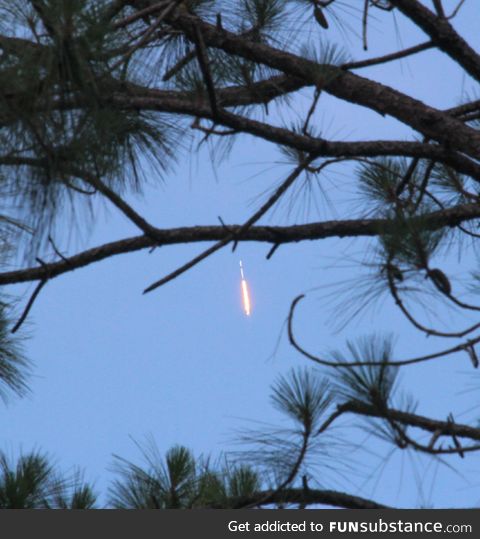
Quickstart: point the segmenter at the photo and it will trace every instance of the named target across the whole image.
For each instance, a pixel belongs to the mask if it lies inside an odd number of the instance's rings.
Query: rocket
[[[239,261],[240,269],[241,283],[241,287],[243,307],[244,312],[246,316],[251,316],[251,304],[248,286],[244,274],[243,266],[241,260]]]

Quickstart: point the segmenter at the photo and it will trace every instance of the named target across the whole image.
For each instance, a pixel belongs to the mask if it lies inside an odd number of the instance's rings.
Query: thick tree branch
[[[480,429],[463,424],[456,423],[451,421],[442,421],[419,415],[390,408],[381,411],[378,407],[356,401],[351,401],[346,403],[339,405],[337,410],[332,415],[333,419],[337,418],[341,415],[347,413],[357,414],[370,417],[385,418],[385,413],[391,419],[404,425],[418,428],[433,434],[438,432],[438,436],[455,436],[472,440],[480,441]],[[329,418],[324,425],[329,425],[334,421]],[[326,427],[321,426],[318,433],[325,431]]]
[[[444,163],[473,178],[480,180],[480,166],[460,153],[447,150],[437,145],[414,142],[375,140],[377,141],[355,141],[351,142],[331,141],[319,138],[315,138],[225,111],[222,111],[221,119],[214,119],[209,106],[204,102],[196,102],[191,99],[178,99],[174,97],[161,96],[153,97],[128,96],[117,94],[111,97],[113,102],[126,109],[155,110],[161,112],[184,114],[215,120],[225,126],[235,130],[251,134],[277,144],[281,144],[302,151],[311,153],[319,157],[371,157],[385,155],[390,155],[425,158]]]
[[[464,174],[480,179],[480,167],[460,154],[439,147],[413,142],[387,141],[368,141],[359,143],[331,142],[300,135],[286,129],[279,128],[229,113],[224,113],[221,124],[236,130],[247,132],[273,142],[288,145],[297,149],[331,157],[355,155],[371,156],[378,155],[402,155],[436,160],[456,168]],[[184,92],[178,92],[145,88],[134,84],[113,81],[121,91],[115,92],[114,103],[125,108],[161,111],[213,119],[210,108],[207,103]],[[220,103],[224,107],[264,103],[290,92],[295,91],[310,83],[302,78],[282,75],[252,84],[251,88],[237,87],[218,89],[217,94]],[[42,48],[26,40],[8,38],[5,45],[18,51],[30,47],[33,51]],[[475,102],[440,113],[450,116],[461,115],[462,108],[475,109]],[[58,106],[68,107],[75,106],[82,106],[81,102],[63,103],[59,102]]]
[[[438,47],[460,65],[474,78],[480,82],[480,56],[453,28],[446,18],[439,17],[423,5],[417,0],[391,0],[393,5],[397,7],[401,12],[409,18],[427,34]]]
[[[371,500],[341,492],[329,490],[301,489],[290,488],[282,490],[281,492],[269,491],[258,492],[249,497],[230,501],[234,508],[239,509],[246,507],[253,507],[261,505],[302,503],[308,506],[313,505],[326,505],[350,509],[394,509]]]
[[[167,22],[177,29],[182,31],[190,40],[194,41],[197,25],[200,29],[206,45],[219,48],[230,54],[237,55],[256,62],[261,63],[295,77],[304,79],[307,83],[320,87],[338,98],[367,107],[382,114],[389,114],[426,136],[451,148],[457,149],[480,160],[480,133],[446,114],[404,94],[384,85],[345,71],[338,67],[330,66],[322,66],[312,61],[261,43],[250,41],[225,30],[219,31],[216,27],[182,10],[167,17]]]
[[[321,239],[332,237],[367,237],[376,236],[393,224],[386,219],[353,219],[351,220],[336,220],[289,226],[253,226],[240,233],[241,225],[215,226],[201,226],[164,229],[154,228],[150,236],[144,235],[129,238],[105,244],[68,257],[68,262],[62,260],[35,267],[8,272],[0,273],[0,284],[10,284],[40,280],[46,277],[53,278],[62,274],[117,255],[137,251],[157,245],[161,246],[223,240],[232,233],[239,242],[262,242],[274,245]],[[474,203],[435,212],[423,217],[428,226],[435,228],[446,226],[454,226],[464,221],[480,218],[480,207]]]

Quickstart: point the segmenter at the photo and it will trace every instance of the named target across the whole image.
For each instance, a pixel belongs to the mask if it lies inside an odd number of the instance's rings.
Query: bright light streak
[[[241,286],[242,294],[243,308],[246,316],[251,316],[251,304],[248,286],[244,275],[242,262],[240,261]]]
[[[247,316],[250,316],[251,312],[251,305],[248,288],[247,283],[245,279],[242,279],[241,282],[242,291],[243,305],[244,311]]]

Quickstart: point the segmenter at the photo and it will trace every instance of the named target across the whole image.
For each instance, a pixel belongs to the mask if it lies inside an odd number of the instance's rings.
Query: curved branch
[[[405,317],[415,328],[429,336],[434,336],[448,338],[461,338],[476,330],[480,327],[480,321],[462,330],[447,332],[442,332],[426,326],[419,322],[409,311],[401,298],[392,273],[392,265],[387,263],[386,270],[388,285],[391,294],[395,304],[398,307]],[[459,302],[450,294],[444,294],[458,305]]]
[[[273,503],[277,496],[282,494],[289,485],[294,481],[307,454],[310,437],[312,433],[309,426],[304,425],[304,430],[302,434],[302,443],[300,447],[299,453],[288,475],[277,488],[266,495],[265,498],[261,498],[250,505],[243,506],[244,509],[256,507]]]
[[[293,329],[293,317],[296,306],[305,296],[303,294],[296,297],[291,305],[287,321],[288,335],[291,345],[304,356],[318,364],[325,366],[337,368],[346,368],[366,366],[380,366],[385,365],[385,361],[347,361],[343,362],[331,361],[312,354],[304,349],[298,342],[295,337]],[[473,345],[480,342],[480,335],[477,335],[476,337],[458,345],[435,353],[404,360],[388,360],[388,366],[404,366],[428,361],[451,355],[457,352],[466,350]]]
[[[391,0],[391,3],[395,6],[425,32],[439,48],[465,69],[475,80],[480,81],[480,56],[455,30],[446,18],[436,16],[436,15],[417,0]]]

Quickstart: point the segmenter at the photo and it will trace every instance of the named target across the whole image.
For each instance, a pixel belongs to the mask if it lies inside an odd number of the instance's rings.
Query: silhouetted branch
[[[333,237],[371,237],[388,230],[392,223],[385,219],[353,219],[349,220],[337,220],[290,226],[252,226],[240,233],[242,225],[214,226],[201,226],[166,229],[153,228],[152,236],[143,235],[132,237],[104,244],[68,257],[69,265],[62,261],[45,263],[45,267],[35,267],[0,273],[0,284],[11,284],[39,280],[47,275],[51,278],[119,254],[124,254],[158,246],[225,240],[227,236],[231,239],[235,235],[243,242],[261,242],[275,245],[317,240]],[[422,216],[426,226],[435,229],[445,226],[454,226],[461,222],[480,218],[480,208],[475,204],[467,204]]]
[[[11,330],[12,335],[17,332],[23,324],[27,317],[34,303],[40,292],[48,280],[48,267],[46,270],[47,273],[37,285],[34,290],[29,299],[22,313],[17,322]],[[41,259],[37,258],[42,267],[45,267],[46,265]]]
[[[187,263],[168,275],[146,288],[143,293],[148,293],[174,279],[183,273],[232,241],[237,243],[244,233],[268,211],[283,195],[289,188],[297,178],[301,174],[314,157],[310,157],[306,162],[299,165],[293,171],[266,202],[236,231],[228,233],[229,235]]]
[[[302,503],[308,506],[315,505],[325,505],[350,509],[392,509],[392,507],[380,504],[374,501],[345,493],[331,490],[319,490],[309,488],[307,492],[302,489],[289,488],[277,493],[273,491],[266,491],[258,492],[254,495],[246,498],[235,500],[231,500],[231,506],[237,509],[248,507],[255,507],[260,505],[285,504],[293,504]]]
[[[480,56],[455,30],[451,25],[446,18],[440,18],[421,3],[416,0],[392,0],[392,4],[400,10],[403,14],[409,18],[429,36],[438,48],[447,54],[477,81],[480,81]]]
[[[328,77],[314,62],[288,52],[248,40],[225,30],[219,33],[214,25],[207,23],[198,17],[183,12],[167,17],[167,21],[172,27],[182,31],[190,40],[194,41],[197,26],[201,31],[205,44],[268,66],[304,80],[311,85],[322,88],[327,92],[341,99],[370,108],[382,114],[390,114],[424,135],[443,144],[447,144],[453,149],[457,149],[475,158],[480,159],[480,133],[446,114],[391,88],[330,65]],[[396,6],[399,2],[407,0],[396,0]]]
[[[340,66],[344,69],[357,69],[379,65],[380,65],[416,54],[423,51],[433,48],[435,45],[431,40],[426,42],[422,43],[397,52],[378,57],[367,59],[365,60],[348,62]]]
[[[305,297],[303,294],[296,297],[291,305],[287,321],[288,333],[289,340],[293,347],[304,356],[316,363],[325,366],[339,368],[347,368],[365,366],[381,366],[385,364],[385,361],[350,361],[340,362],[328,360],[313,354],[304,349],[298,342],[294,334],[293,327],[293,317],[297,304]],[[429,361],[451,355],[457,352],[467,350],[473,344],[480,342],[480,335],[472,339],[453,347],[431,354],[403,360],[392,360],[388,361],[388,366],[404,366]]]
[[[385,417],[386,412],[391,419],[405,425],[415,427],[434,434],[436,439],[440,436],[450,436],[454,435],[461,438],[465,438],[477,441],[480,441],[480,429],[468,425],[456,423],[451,421],[443,421],[437,420],[424,416],[391,408],[385,410],[381,410],[377,407],[357,401],[349,401],[338,406],[336,411],[327,419],[317,432],[317,434],[324,432],[332,422],[345,413],[352,413],[381,419]]]

